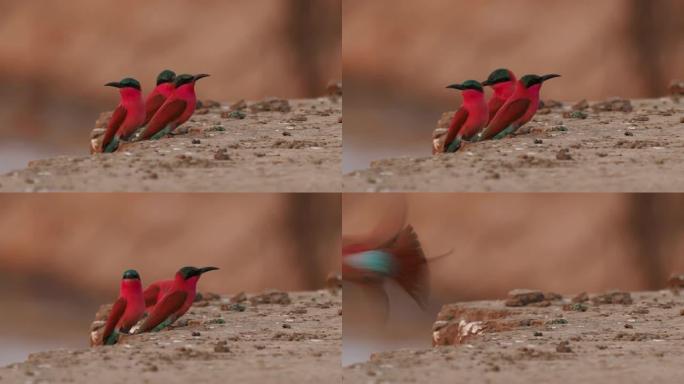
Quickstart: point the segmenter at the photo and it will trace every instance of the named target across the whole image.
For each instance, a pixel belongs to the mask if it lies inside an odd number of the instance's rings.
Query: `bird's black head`
[[[557,74],[550,74],[541,76],[532,74],[528,75],[526,75],[521,78],[520,81],[526,88],[530,88],[532,86],[537,84],[541,84],[546,81],[552,78],[559,77],[561,76]]]
[[[125,271],[122,278],[125,279],[135,279],[139,280],[140,278],[140,277],[137,271],[132,269],[130,270]]]
[[[168,70],[165,70],[160,73],[159,74],[157,78],[157,85],[163,84],[166,83],[170,83],[174,81],[176,77],[176,73],[172,71],[167,69]]]
[[[187,74],[182,74],[178,76],[175,79],[174,83],[176,87],[178,87],[184,84],[187,84],[192,83],[202,78],[207,77],[210,75],[204,74],[193,75]]]
[[[119,88],[133,88],[139,90],[141,90],[141,86],[140,84],[136,79],[132,78],[125,78],[119,82],[111,82],[104,85],[107,86]]]
[[[181,268],[178,273],[182,275],[183,279],[186,280],[190,278],[195,276],[199,276],[206,272],[214,270],[218,270],[220,268],[214,267],[208,267],[198,268],[190,266],[186,266],[186,267]]]
[[[462,90],[475,90],[480,92],[484,92],[482,85],[478,81],[472,80],[467,80],[460,84],[452,84],[446,87],[447,88]]]
[[[482,85],[489,86],[504,82],[510,81],[512,80],[511,73],[508,69],[501,68],[494,71],[489,75],[488,79],[483,82],[482,81]]]

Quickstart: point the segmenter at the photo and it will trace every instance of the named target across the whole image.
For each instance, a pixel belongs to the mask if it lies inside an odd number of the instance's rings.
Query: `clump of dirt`
[[[462,382],[512,383],[549,382],[615,383],[656,381],[661,382],[678,382],[681,378],[681,357],[684,352],[684,316],[680,316],[671,308],[684,306],[684,296],[678,296],[667,290],[653,292],[611,292],[594,295],[582,294],[575,296],[575,302],[590,306],[586,311],[562,311],[562,306],[571,303],[569,299],[558,300],[545,307],[526,305],[510,310],[505,300],[448,304],[443,307],[432,329],[434,347],[430,349],[405,349],[376,353],[370,361],[351,365],[343,369],[344,383],[364,383],[381,378],[381,382],[402,383],[424,382],[428,377],[430,382],[451,382],[455,376]],[[541,300],[540,291],[532,291],[520,296]],[[505,325],[497,328],[490,327],[494,323]],[[610,375],[605,375],[606,367],[610,367]],[[590,305],[590,297],[598,299]],[[436,333],[441,337],[434,342]]]
[[[602,102],[550,103],[546,114],[538,114],[514,135],[507,138],[466,144],[456,153],[444,153],[440,150],[454,111],[443,113],[428,143],[426,136],[425,157],[404,157],[372,161],[368,169],[354,171],[343,176],[344,192],[418,191],[423,192],[484,191],[527,192],[556,191],[560,192],[577,191],[655,192],[684,190],[684,133],[680,121],[684,113],[684,104],[675,102],[670,98],[643,100],[610,99]]]
[[[675,294],[678,295],[683,288],[684,290],[684,274],[678,274],[680,275],[673,274],[668,281],[668,286],[671,291]]]
[[[0,176],[0,191],[161,191],[282,192],[338,192],[341,188],[342,124],[342,100],[330,97],[300,100],[269,99],[251,103],[242,100],[228,106],[214,101],[201,101],[193,117],[169,136],[155,141],[121,143],[119,151],[112,154],[97,153],[91,156],[68,156],[31,161],[26,168]],[[91,135],[91,147],[98,147],[111,113],[101,114]]]
[[[232,302],[229,296],[211,296],[206,294],[178,321],[167,330],[123,337],[117,345],[77,350],[60,350],[43,352],[30,355],[27,361],[0,368],[0,382],[90,382],[96,376],[99,383],[148,382],[180,383],[191,382],[221,382],[266,383],[299,382],[303,383],[338,382],[340,377],[341,342],[342,338],[341,297],[324,290],[312,292],[268,292],[256,295],[244,295],[250,298],[258,297],[259,305],[254,305],[248,300],[240,300],[247,308],[243,311],[224,312],[220,306]],[[108,306],[103,306],[95,317],[99,319],[105,316]],[[291,314],[293,307],[307,310]],[[282,299],[285,294],[289,303]]]

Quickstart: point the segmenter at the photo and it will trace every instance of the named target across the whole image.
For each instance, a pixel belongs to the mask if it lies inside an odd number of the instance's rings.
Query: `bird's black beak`
[[[203,78],[211,76],[208,74],[199,74],[194,76],[194,81],[196,81]]]
[[[549,74],[541,76],[542,82],[544,82],[550,79],[558,77],[561,77],[561,75],[557,74]]]
[[[460,84],[452,84],[446,87],[447,88],[455,89],[459,90],[463,90],[465,88]]]
[[[202,268],[199,268],[199,275],[204,274],[205,272],[214,271],[212,270],[217,270],[220,268],[214,267],[206,267]]]
[[[106,86],[120,88],[123,86],[118,82],[110,82],[104,85]]]

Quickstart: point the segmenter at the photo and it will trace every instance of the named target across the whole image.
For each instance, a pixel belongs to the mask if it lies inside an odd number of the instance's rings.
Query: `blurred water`
[[[5,335],[0,335],[0,368],[10,364],[25,361],[30,353],[52,350],[62,348],[69,348],[86,347],[85,343],[81,343],[76,340],[53,340],[47,341],[23,339]]]
[[[25,141],[7,141],[5,142],[0,142],[0,174],[4,174],[8,172],[24,168],[26,167],[29,161],[48,158],[55,156],[59,154],[56,149]]]

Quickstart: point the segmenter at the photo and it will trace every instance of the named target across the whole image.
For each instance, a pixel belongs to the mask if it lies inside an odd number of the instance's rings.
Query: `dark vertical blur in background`
[[[684,273],[684,196],[661,194],[455,194],[374,194],[362,195],[344,194],[342,236],[360,238],[380,225],[379,238],[389,239],[402,225],[405,209],[407,222],[414,226],[428,259],[452,251],[449,255],[430,262],[432,307],[423,313],[408,296],[392,284],[388,285],[391,306],[388,323],[383,323],[380,312],[367,309],[380,307],[379,303],[369,303],[357,286],[346,284],[344,295],[344,363],[366,359],[369,351],[413,345],[429,346],[431,324],[442,303],[472,300],[504,298],[509,290],[520,288],[540,289],[569,295],[583,292],[598,292],[610,289],[635,290],[655,290],[665,288],[668,277],[674,273]]]
[[[139,270],[144,284],[172,277],[181,266],[216,266],[221,269],[206,275],[199,283],[199,290],[219,293],[256,292],[269,288],[288,290],[308,290],[322,288],[328,273],[339,271],[340,253],[340,196],[333,194],[278,194],[108,195],[89,194],[85,195],[0,195],[0,281],[0,364],[24,359],[28,352],[61,346],[70,347],[87,346],[88,327],[99,305],[116,299],[122,271],[132,268]]]
[[[88,154],[88,134],[101,111],[114,109],[119,93],[102,85],[129,76],[140,79],[146,92],[152,89],[157,74],[166,67],[181,73],[210,73],[212,77],[197,87],[200,99],[232,101],[273,96],[292,98],[316,97],[324,94],[328,82],[341,80],[341,0],[246,0],[152,1],[116,0],[92,1],[0,0],[0,142],[0,172],[24,167],[29,160],[61,154]]]
[[[503,66],[521,75],[528,73],[559,73],[564,76],[543,88],[542,97],[560,100],[597,100],[613,96],[640,98],[664,96],[672,79],[684,79],[684,25],[681,21],[684,5],[681,0],[609,0],[545,1],[529,0],[507,1],[427,0],[419,2],[411,0],[345,0],[343,8],[343,59],[345,86],[344,158],[343,167],[345,171],[367,167],[370,160],[392,156],[430,154],[429,138],[442,112],[457,109],[460,99],[456,92],[443,88],[448,84],[469,79],[484,80],[490,71]]]

